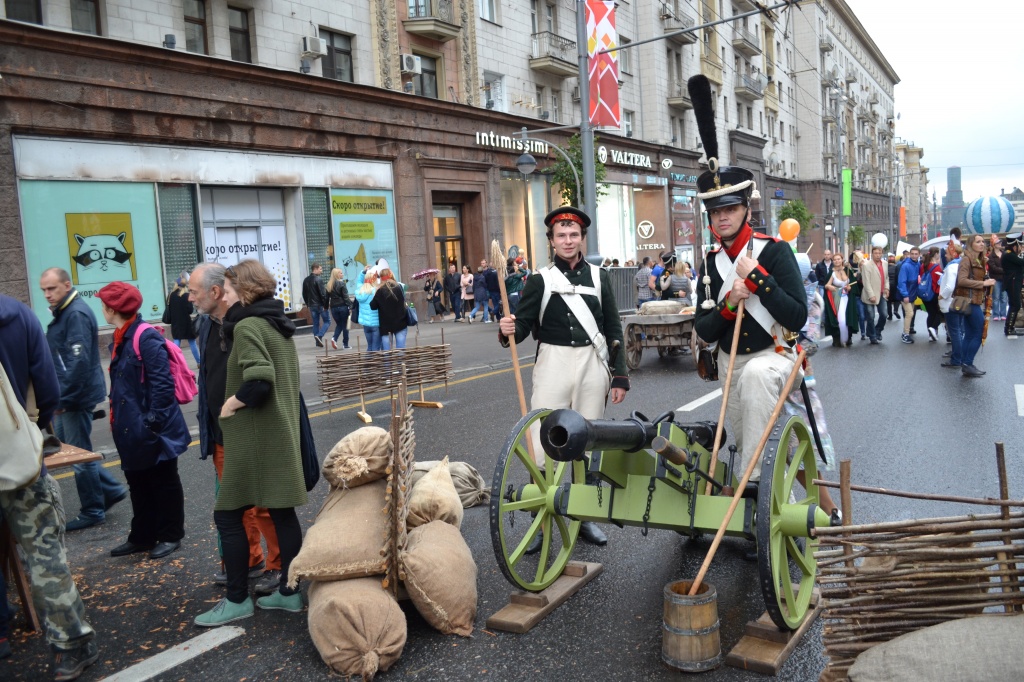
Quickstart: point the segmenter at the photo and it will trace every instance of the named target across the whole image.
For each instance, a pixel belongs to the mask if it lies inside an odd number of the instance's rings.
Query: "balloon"
[[[883,233],[875,233],[871,239],[871,246],[884,249],[888,244],[888,240],[887,236]]]
[[[782,221],[779,227],[779,237],[785,241],[792,241],[798,237],[800,230],[800,225],[797,220],[790,218]]]

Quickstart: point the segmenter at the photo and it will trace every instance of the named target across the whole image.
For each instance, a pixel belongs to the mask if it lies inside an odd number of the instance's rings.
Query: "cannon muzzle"
[[[559,409],[554,411],[541,422],[540,431],[541,444],[548,456],[557,461],[568,461],[581,460],[587,451],[609,449],[631,451],[637,451],[647,447],[657,435],[657,425],[634,416],[624,420],[588,420],[577,412],[569,409]]]

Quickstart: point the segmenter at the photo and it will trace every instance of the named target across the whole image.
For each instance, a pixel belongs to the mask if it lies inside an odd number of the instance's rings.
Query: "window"
[[[186,43],[186,51],[201,54],[207,54],[206,24],[206,13],[205,0],[184,0],[184,12]]]
[[[551,4],[545,4],[545,29],[554,35],[557,31],[557,14],[555,5]]]
[[[71,0],[70,6],[73,31],[98,35],[100,34],[99,25],[99,10],[97,0]]]
[[[543,109],[544,99],[544,88],[541,86],[537,86],[535,92],[535,97],[533,101],[534,106],[538,116],[540,116]]]
[[[249,18],[247,10],[228,7],[230,44],[231,50],[231,59],[240,62],[252,63],[252,58],[249,25]]]
[[[729,121],[729,112],[728,97],[723,95],[724,107],[723,105],[724,116],[724,120],[727,124]]]
[[[631,49],[619,49],[613,54],[616,54],[618,58],[620,74],[632,74],[631,55]],[[627,47],[632,41],[630,39],[620,36],[620,46],[623,48]]]
[[[322,59],[323,77],[348,82],[354,82],[353,75],[352,52],[352,37],[324,30],[320,30],[320,36],[327,41],[327,53]]]
[[[421,73],[414,75],[412,80],[414,88],[414,94],[435,99],[439,99],[438,88],[437,59],[421,55]]]
[[[752,116],[752,110],[751,106],[746,108],[747,120],[747,128],[753,131]]]
[[[551,94],[551,119],[553,123],[561,123],[561,116],[560,118],[562,92],[559,90],[552,89]]]
[[[743,118],[742,114],[743,112],[743,108],[741,103],[737,102],[736,122],[737,128],[742,127],[743,125]]]
[[[785,140],[785,126],[784,122],[779,121],[779,137],[780,141],[784,142]]]
[[[487,109],[492,109],[498,111],[506,111],[506,107],[503,86],[503,75],[484,71],[484,104]]]
[[[41,3],[40,0],[6,0],[5,5],[7,19],[38,24],[42,23]]]
[[[634,128],[634,111],[624,111],[622,119],[622,129],[626,137],[632,137]]]
[[[496,0],[480,0],[479,5],[479,13],[481,18],[491,22],[497,23],[498,19],[497,12],[496,13],[497,5]]]

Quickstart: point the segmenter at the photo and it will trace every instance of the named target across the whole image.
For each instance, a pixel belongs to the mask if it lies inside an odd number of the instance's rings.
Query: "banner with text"
[[[615,2],[600,0],[586,0],[586,9],[588,44],[589,100],[589,120],[593,126],[618,128],[621,123],[618,76],[618,52],[600,53],[600,51],[618,47],[618,41],[615,23]]]
[[[386,259],[396,278],[401,280],[393,199],[393,191],[383,190],[331,189],[331,210],[335,236],[335,263],[342,269],[351,289],[359,273],[368,265],[374,265],[380,257]]]

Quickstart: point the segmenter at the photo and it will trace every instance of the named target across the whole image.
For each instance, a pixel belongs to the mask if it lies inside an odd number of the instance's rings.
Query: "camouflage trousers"
[[[26,488],[0,493],[0,511],[27,559],[34,607],[44,620],[47,641],[53,649],[68,650],[81,646],[94,637],[94,631],[85,619],[85,608],[69,569],[64,543],[65,516],[58,483],[48,474]]]

